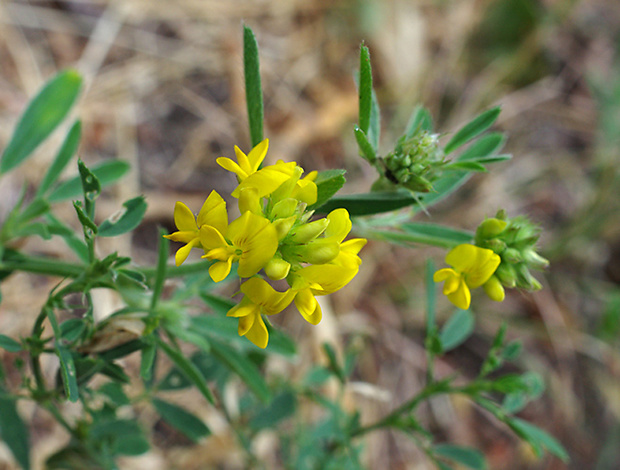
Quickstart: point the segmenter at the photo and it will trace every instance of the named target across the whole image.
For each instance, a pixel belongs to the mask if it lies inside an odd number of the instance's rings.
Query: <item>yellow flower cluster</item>
[[[205,258],[214,261],[208,271],[215,283],[223,280],[231,271],[232,263],[238,263],[237,274],[242,278],[250,278],[241,284],[240,290],[244,297],[227,315],[239,319],[238,333],[264,349],[268,342],[268,331],[261,315],[276,315],[293,302],[305,320],[315,325],[321,321],[321,308],[315,297],[332,293],[346,285],[358,272],[361,261],[358,254],[367,241],[360,238],[344,241],[352,226],[348,212],[344,209],[335,209],[326,218],[310,221],[313,212],[306,209],[317,201],[316,171],[301,177],[305,171],[294,162],[279,162],[259,169],[268,151],[268,140],[264,140],[246,155],[235,146],[236,161],[223,157],[217,159],[217,163],[223,168],[236,174],[239,184],[231,195],[237,199],[241,216],[229,224],[225,200],[216,192],[212,191],[196,218],[185,204],[177,201],[174,212],[174,218],[178,231],[165,237],[186,244],[176,252],[175,259],[177,266],[186,260],[192,248],[203,248]],[[270,280],[286,280],[289,287],[285,292],[276,291],[263,277],[255,276],[262,270]]]

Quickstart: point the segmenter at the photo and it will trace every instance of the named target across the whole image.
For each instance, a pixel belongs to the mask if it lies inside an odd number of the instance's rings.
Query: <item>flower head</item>
[[[284,292],[279,292],[274,289],[264,280],[257,277],[253,277],[242,284],[240,289],[244,296],[240,303],[228,311],[227,316],[239,318],[238,329],[239,336],[244,336],[260,348],[265,348],[268,343],[268,332],[261,314],[272,315],[279,313],[290,304],[295,294],[289,289]]]
[[[209,272],[215,283],[223,280],[230,272],[233,262],[239,261],[238,275],[243,278],[252,276],[265,266],[274,255],[278,247],[278,241],[276,229],[267,219],[248,211],[231,223],[225,230],[221,231],[210,225],[202,225],[200,232],[200,240],[205,250],[204,258],[218,261],[209,268]]]
[[[446,256],[445,261],[453,268],[445,268],[436,272],[433,278],[435,282],[444,281],[443,292],[454,305],[462,309],[469,308],[471,297],[470,290],[481,286],[487,282],[500,264],[500,257],[491,250],[468,244],[461,244],[452,249]]]
[[[185,243],[175,254],[175,262],[177,266],[181,265],[187,258],[192,247],[201,247],[200,237],[199,235],[201,226],[206,225],[212,226],[217,230],[224,230],[228,223],[228,218],[226,210],[226,204],[222,197],[215,191],[212,191],[204,203],[199,213],[197,219],[184,203],[177,201],[174,210],[174,220],[178,231],[164,237],[174,241]]]

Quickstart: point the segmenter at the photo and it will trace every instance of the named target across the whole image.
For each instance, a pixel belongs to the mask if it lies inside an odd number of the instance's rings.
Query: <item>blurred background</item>
[[[343,167],[349,172],[344,192],[367,192],[376,174],[358,155],[352,131],[357,114],[357,95],[353,79],[361,40],[370,48],[376,90],[382,110],[382,150],[387,154],[418,102],[429,108],[441,133],[449,134],[482,110],[498,104],[503,105],[497,128],[507,133],[511,161],[493,166],[490,174],[476,175],[456,194],[431,210],[432,221],[470,230],[503,207],[510,217],[524,212],[542,226],[541,253],[552,261],[549,269],[538,277],[545,289],[532,295],[511,291],[503,304],[474,299],[477,322],[474,336],[438,363],[438,374],[475,374],[500,323],[507,320],[510,337],[524,340],[524,353],[515,367],[543,374],[548,392],[520,414],[558,438],[572,455],[569,465],[548,457],[538,461],[513,435],[484,412],[465,401],[439,398],[423,411],[424,420],[440,439],[481,448],[493,469],[620,469],[620,5],[614,0],[288,0],[102,0],[0,1],[0,149],[5,145],[23,108],[46,80],[65,67],[78,68],[86,81],[75,115],[83,120],[83,138],[78,155],[88,164],[115,157],[131,162],[133,169],[121,184],[106,192],[98,212],[106,218],[127,198],[144,193],[149,206],[145,221],[132,235],[99,248],[132,256],[138,264],[154,263],[158,224],[172,229],[172,209],[179,199],[196,211],[213,188],[222,193],[232,189],[236,180],[214,163],[218,156],[232,156],[234,144],[249,152],[242,65],[242,23],[249,25],[258,38],[265,103],[265,135],[271,139],[268,159],[296,160],[308,171]],[[322,360],[320,344],[327,340],[340,347],[359,346],[358,361],[347,398],[351,407],[361,407],[364,423],[378,418],[421,388],[425,374],[423,266],[429,254],[442,264],[444,252],[423,247],[413,250],[372,241],[364,250],[361,273],[348,287],[324,300],[325,320],[314,329],[291,313],[276,321],[297,340],[301,353],[297,364],[269,364],[273,373],[294,373]],[[206,419],[214,435],[198,445],[189,444],[145,410],[138,410],[142,422],[153,425],[156,450],[122,463],[122,469],[241,469],[234,434],[205,411],[193,410]],[[36,276],[14,275],[3,284],[0,331],[11,336],[26,335],[54,280]],[[369,435],[362,455],[370,469],[432,469],[410,439],[388,431]],[[0,182],[0,219],[15,203],[23,186],[36,187],[62,138],[61,130],[27,164]],[[35,408],[23,408],[31,423],[34,458],[39,463],[68,438]],[[278,440],[266,430],[254,444],[269,468],[280,468]],[[25,249],[62,258],[72,257],[62,243],[29,241]],[[0,468],[13,469],[8,451],[0,447]],[[71,205],[59,207],[63,220],[74,221]],[[445,299],[439,300],[441,319],[452,311]],[[182,393],[170,397],[191,406]]]

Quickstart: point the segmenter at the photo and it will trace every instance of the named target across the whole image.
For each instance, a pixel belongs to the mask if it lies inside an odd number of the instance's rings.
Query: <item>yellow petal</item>
[[[447,298],[457,307],[464,310],[468,309],[470,305],[471,297],[470,291],[465,282],[460,282],[458,288],[453,292],[447,295]]]
[[[203,225],[200,230],[200,241],[206,252],[207,251],[224,246],[225,248],[228,244],[221,233],[215,228],[211,226],[207,225]]]
[[[258,277],[253,277],[244,282],[241,286],[240,289],[251,302],[261,306],[263,313],[269,315],[273,315],[280,312],[292,302],[295,293],[289,289],[284,292],[279,292],[274,289],[263,279]]]
[[[328,214],[327,218],[329,221],[329,225],[325,232],[325,236],[333,239],[340,243],[341,243],[351,230],[352,226],[348,211],[344,207],[333,211]]]
[[[258,215],[262,215],[262,210],[261,201],[258,195],[258,189],[249,187],[240,190],[238,204],[240,213],[242,214],[248,211]]]
[[[228,224],[228,218],[226,208],[226,203],[222,197],[215,191],[212,191],[203,205],[198,215],[197,222],[198,226],[209,225],[215,228],[223,234],[225,234]]]
[[[250,152],[247,157],[249,164],[250,174],[256,172],[260,166],[264,159],[268,150],[269,140],[265,139],[255,146]]]
[[[180,266],[187,258],[192,248],[197,246],[201,243],[197,237],[188,243],[184,246],[177,250],[175,257],[175,262],[176,266]]]
[[[245,316],[239,317],[238,326],[238,332],[239,336],[245,336],[252,327],[258,315],[260,314],[254,313]]]
[[[227,317],[242,317],[255,314],[260,311],[260,307],[253,303],[251,300],[244,296],[240,303],[231,308],[227,313]]]
[[[183,202],[177,201],[175,205],[174,212],[174,219],[176,227],[181,231],[193,231],[197,230],[196,220],[192,212]]]
[[[295,299],[295,304],[303,318],[311,324],[316,325],[322,320],[322,312],[319,304],[310,289],[303,289],[296,294]]]
[[[197,230],[193,229],[195,230],[189,231],[178,231],[173,233],[169,235],[164,235],[164,237],[173,241],[185,243],[189,243],[193,239],[197,238]]]
[[[465,281],[470,288],[477,288],[484,284],[494,273],[501,262],[501,258],[491,250],[479,248],[475,267],[468,272],[465,277]]]
[[[444,295],[448,295],[454,292],[458,289],[459,285],[462,281],[461,274],[450,268],[444,268],[434,273],[433,278],[434,282],[438,282],[445,281],[444,285],[443,290]]]
[[[267,328],[260,314],[256,315],[253,323],[250,329],[245,333],[245,337],[257,346],[263,349],[267,346],[269,337]]]
[[[505,291],[503,286],[499,280],[496,276],[491,276],[483,286],[485,292],[490,299],[498,302],[502,302],[505,297]]]
[[[239,181],[242,181],[248,177],[248,175],[237,163],[230,159],[226,157],[219,157],[216,161],[218,165],[219,165],[226,170],[235,173],[238,177]]]
[[[214,282],[219,282],[223,280],[227,277],[231,270],[232,262],[232,257],[230,257],[224,261],[218,261],[213,264],[209,267],[209,274]]]
[[[296,271],[296,275],[301,277],[305,283],[309,284],[316,295],[324,295],[335,292],[343,287],[357,274],[358,270],[331,264],[315,265],[306,267]],[[295,287],[303,285],[303,281],[296,281]]]
[[[304,179],[298,181],[291,195],[292,197],[297,199],[310,205],[314,204],[317,201],[318,191],[317,185],[313,181]]]
[[[283,163],[268,166],[250,175],[242,181],[238,187],[232,193],[232,197],[238,197],[241,189],[248,187],[252,187],[257,189],[259,197],[264,197],[270,194],[278,188],[282,184],[289,179],[296,166],[295,162]]]
[[[266,265],[276,252],[278,247],[278,239],[275,227],[266,219],[250,212],[247,212],[229,226],[229,234],[231,241],[236,249],[242,250],[242,254],[240,255],[238,273],[240,277],[249,277],[255,274]]]

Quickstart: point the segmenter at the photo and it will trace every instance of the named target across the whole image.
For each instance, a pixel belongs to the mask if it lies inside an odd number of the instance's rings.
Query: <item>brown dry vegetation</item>
[[[0,148],[6,143],[21,111],[45,80],[61,68],[74,67],[85,75],[85,87],[75,114],[83,120],[84,132],[79,154],[87,164],[110,157],[131,161],[134,171],[104,197],[99,214],[111,214],[126,198],[142,193],[150,204],[145,221],[133,235],[100,247],[102,253],[117,250],[143,265],[154,262],[158,224],[172,229],[172,207],[178,199],[197,209],[212,188],[225,193],[235,181],[215,164],[216,156],[232,156],[233,144],[249,150],[242,73],[242,21],[252,27],[258,39],[266,110],[266,134],[270,139],[269,159],[297,160],[305,169],[347,168],[350,193],[369,189],[374,171],[358,156],[351,130],[357,114],[357,97],[352,75],[357,66],[359,42],[363,39],[371,50],[376,88],[383,111],[385,149],[405,124],[414,105],[421,102],[431,110],[442,131],[449,132],[487,106],[503,105],[498,127],[507,132],[513,160],[496,166],[490,174],[476,176],[456,195],[433,210],[434,221],[472,230],[484,216],[504,207],[510,215],[526,213],[545,228],[541,244],[553,266],[540,278],[545,288],[534,296],[512,291],[500,306],[481,299],[476,303],[477,327],[474,337],[438,363],[438,374],[475,373],[500,322],[507,319],[511,336],[524,339],[525,353],[517,366],[541,373],[547,379],[547,395],[526,408],[522,415],[559,438],[573,457],[568,467],[551,457],[538,462],[509,432],[468,402],[438,398],[425,411],[425,420],[442,439],[483,449],[492,469],[620,469],[620,460],[595,468],[599,456],[620,446],[620,356],[617,339],[597,336],[602,314],[620,294],[620,231],[617,146],[600,138],[602,125],[620,128],[619,108],[604,115],[587,81],[610,87],[620,28],[620,3],[602,0],[534,0],[534,20],[503,24],[489,18],[498,0],[359,0],[317,1],[118,0],[28,1],[0,2]],[[442,252],[394,247],[372,241],[362,254],[364,262],[359,276],[345,289],[325,300],[326,319],[315,329],[289,314],[279,324],[299,342],[299,363],[269,364],[274,373],[297,374],[322,359],[319,344],[327,339],[342,347],[357,340],[362,349],[348,396],[349,405],[361,408],[363,422],[375,419],[420,389],[424,377],[422,267],[429,252],[440,262]],[[157,421],[151,409],[137,409],[141,421],[153,426],[155,450],[142,457],[121,462],[125,469],[241,469],[240,450],[229,428],[193,394],[170,396],[205,418],[215,435],[194,447]],[[3,283],[0,332],[13,336],[26,335],[38,310],[56,280],[19,274]],[[409,439],[388,431],[370,435],[366,442],[364,459],[370,469],[425,469],[430,467]],[[36,188],[62,136],[58,133],[31,161],[0,182],[0,221],[14,203],[23,184]],[[32,452],[38,464],[68,438],[41,410],[23,408],[24,415],[32,422]],[[255,442],[257,454],[272,468],[278,468],[278,441],[267,431]],[[24,249],[62,258],[71,256],[61,243],[33,241]],[[8,452],[0,447],[1,468],[12,468]],[[74,220],[69,205],[60,211],[66,221]],[[443,299],[439,302],[445,319],[450,310]],[[506,46],[502,41],[510,29],[514,37]],[[102,310],[115,301],[102,296]],[[10,374],[13,359],[4,361]]]

